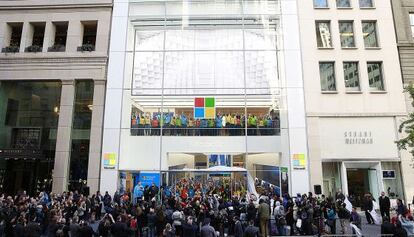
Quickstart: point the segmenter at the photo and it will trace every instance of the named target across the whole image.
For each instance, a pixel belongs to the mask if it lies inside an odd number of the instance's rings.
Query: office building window
[[[344,76],[346,91],[360,91],[359,74],[359,69],[358,62],[344,62],[343,64]]]
[[[350,0],[336,0],[337,8],[350,8],[351,6]]]
[[[414,13],[410,13],[409,15],[410,19],[410,24],[413,38],[414,36]]]
[[[367,67],[369,82],[370,90],[373,91],[383,91],[385,90],[383,78],[382,63],[383,62],[367,62]]]
[[[336,91],[335,71],[334,66],[335,66],[334,62],[320,62],[319,64],[319,68],[321,84],[321,90],[324,91]]]
[[[19,52],[22,35],[23,23],[7,23],[6,34],[5,38],[6,38],[5,46],[7,47],[3,48],[2,47],[2,52],[7,53],[14,53]]]
[[[350,48],[355,47],[355,43],[353,27],[353,21],[340,21],[339,23],[339,27],[341,46],[343,48]]]
[[[373,6],[373,0],[359,0],[360,9],[361,8],[372,8]]]
[[[365,47],[376,47],[380,46],[378,44],[376,28],[376,22],[374,21],[364,21],[366,22],[362,22],[362,26],[364,42]]]
[[[82,46],[78,47],[78,51],[95,51],[96,40],[97,34],[97,21],[90,21],[86,22],[82,22],[83,30]]]
[[[317,46],[320,48],[331,48],[332,46],[332,40],[330,30],[330,22],[328,21],[317,21],[316,24],[316,30],[317,42]]]
[[[35,23],[30,23],[30,32],[32,32],[33,33],[32,38],[32,42],[30,46],[26,47],[25,52],[41,52],[42,50],[45,32],[45,27],[46,23],[44,22],[33,22]]]
[[[55,35],[53,45],[52,47],[49,47],[48,51],[51,52],[64,52],[66,48],[67,34],[68,26],[68,22],[54,22],[53,25],[55,31]]]
[[[314,7],[317,8],[328,8],[328,1],[326,0],[314,0]]]

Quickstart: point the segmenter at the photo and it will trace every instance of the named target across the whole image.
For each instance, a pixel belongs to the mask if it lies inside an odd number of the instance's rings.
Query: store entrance
[[[360,168],[356,169],[347,169],[348,191],[351,202],[356,206],[361,207],[363,200],[365,194],[370,193],[375,197],[379,191],[377,175],[377,170],[370,168]]]

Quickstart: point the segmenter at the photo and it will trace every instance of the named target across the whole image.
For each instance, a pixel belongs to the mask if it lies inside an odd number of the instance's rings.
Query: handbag
[[[301,228],[302,224],[302,219],[298,219],[296,223],[296,227],[299,228]]]

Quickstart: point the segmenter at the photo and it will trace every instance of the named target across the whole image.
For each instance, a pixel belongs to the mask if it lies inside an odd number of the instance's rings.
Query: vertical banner
[[[289,193],[289,191],[288,168],[286,167],[281,167],[280,170],[281,180],[281,194]]]

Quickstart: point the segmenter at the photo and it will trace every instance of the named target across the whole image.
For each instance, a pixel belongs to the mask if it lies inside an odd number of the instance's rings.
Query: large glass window
[[[351,6],[351,0],[336,0],[337,8],[350,8]]]
[[[359,6],[362,8],[370,8],[374,7],[373,2],[373,0],[359,0]]]
[[[339,24],[340,39],[341,43],[341,47],[344,48],[355,47],[355,43],[353,25],[353,21],[340,21]]]
[[[29,194],[33,194],[41,189],[49,190],[55,154],[56,139],[60,105],[61,83],[56,81],[0,81],[0,172],[4,173],[4,180],[0,180],[0,190],[7,193],[15,193],[17,188],[25,189]]]
[[[326,0],[315,0],[313,1],[314,3],[314,7],[317,8],[328,8],[328,1]]]
[[[360,91],[359,75],[359,71],[358,62],[344,62],[343,65],[344,74],[345,86],[347,91]]]
[[[174,2],[166,4],[166,19],[154,20],[143,25],[137,19],[135,28],[134,64],[131,91],[132,103],[131,134],[139,136],[178,136],[214,136],[279,135],[279,101],[281,96],[280,81],[278,76],[277,31],[279,22],[273,5],[246,2],[244,12],[251,12],[245,17],[218,17],[203,19],[191,16],[198,11],[203,14],[210,11],[212,6],[216,11],[221,11],[220,3],[204,4],[199,5],[190,3],[186,7],[189,15],[179,19],[168,15],[177,10]],[[229,3],[224,8],[229,8],[237,12],[240,6]],[[256,15],[264,10],[263,15]],[[204,9],[197,9],[202,5]]]
[[[411,32],[413,37],[414,37],[414,13],[410,13],[409,15],[410,21]]]
[[[377,47],[379,46],[378,43],[376,25],[376,21],[366,21],[362,22],[362,27],[364,40],[364,44],[366,48],[373,47]]]
[[[330,29],[330,22],[328,21],[316,21],[316,32],[317,42],[317,46],[321,48],[331,48],[332,46],[332,39]]]
[[[321,86],[321,90],[324,91],[336,91],[336,86],[335,71],[334,66],[335,66],[334,62],[320,62],[319,65],[320,78]]]
[[[384,91],[385,89],[384,85],[383,76],[382,62],[367,62],[367,68],[368,74],[369,84],[371,91]]]

